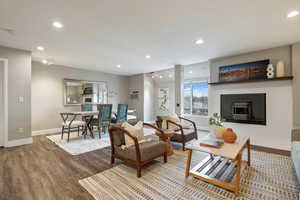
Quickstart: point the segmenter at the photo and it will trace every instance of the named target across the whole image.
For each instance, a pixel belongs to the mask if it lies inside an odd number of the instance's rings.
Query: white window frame
[[[203,115],[198,115],[192,114],[193,113],[192,110],[192,97],[191,99],[191,114],[186,114],[184,112],[184,85],[187,84],[208,84],[208,80],[188,80],[190,81],[185,81],[183,84],[183,93],[182,91],[183,97],[182,95],[183,101],[182,112],[184,116],[188,116],[202,118],[209,118],[209,114],[207,116]],[[209,98],[209,92],[208,93],[208,100]],[[191,94],[193,94],[193,91],[191,91]],[[208,109],[208,114],[209,112],[209,111]],[[209,90],[209,86],[208,89]],[[208,108],[209,109],[209,105]]]

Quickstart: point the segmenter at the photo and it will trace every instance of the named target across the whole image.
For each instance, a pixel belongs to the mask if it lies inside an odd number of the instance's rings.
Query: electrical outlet
[[[18,128],[18,132],[21,133],[25,132],[24,131],[24,129],[22,128]]]

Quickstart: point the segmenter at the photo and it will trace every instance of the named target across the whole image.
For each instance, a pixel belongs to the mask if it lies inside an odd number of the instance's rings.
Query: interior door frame
[[[0,146],[4,145],[2,146],[6,147],[8,143],[8,59],[0,58],[0,62],[3,62],[4,64],[3,84],[3,106],[2,104],[4,111],[4,143],[0,145]]]

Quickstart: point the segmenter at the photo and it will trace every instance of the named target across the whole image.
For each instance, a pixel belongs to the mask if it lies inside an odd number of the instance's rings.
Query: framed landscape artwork
[[[219,67],[219,82],[230,82],[246,80],[260,79],[264,79],[267,78],[266,75],[266,69],[268,65],[271,62],[268,60],[260,60],[262,61],[258,61],[252,62],[239,64]]]

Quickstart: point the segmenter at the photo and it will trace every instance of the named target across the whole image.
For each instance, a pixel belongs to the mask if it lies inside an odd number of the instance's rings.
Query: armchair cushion
[[[185,137],[185,141],[189,141],[195,138],[194,133],[195,135],[195,130],[192,128],[188,129],[184,129],[183,132]],[[175,131],[174,135],[171,138],[172,142],[173,141],[183,142],[184,141],[182,137],[181,131],[179,130],[180,131]]]
[[[137,138],[138,141],[144,140],[143,122],[139,122],[135,125],[134,126],[126,122],[122,124],[122,128],[123,128],[127,131],[133,136]],[[125,135],[125,143],[126,147],[129,147],[134,145],[134,140],[130,137],[127,135]]]
[[[163,141],[155,140],[150,137],[144,137],[147,139],[151,138],[151,140],[149,142],[139,143],[139,145],[141,156],[141,162],[146,161],[151,159],[162,154],[167,151],[166,146],[166,145]],[[118,155],[131,160],[137,160],[136,154],[136,150],[134,145],[127,148],[123,149],[120,147],[116,147],[115,149],[115,153]]]

